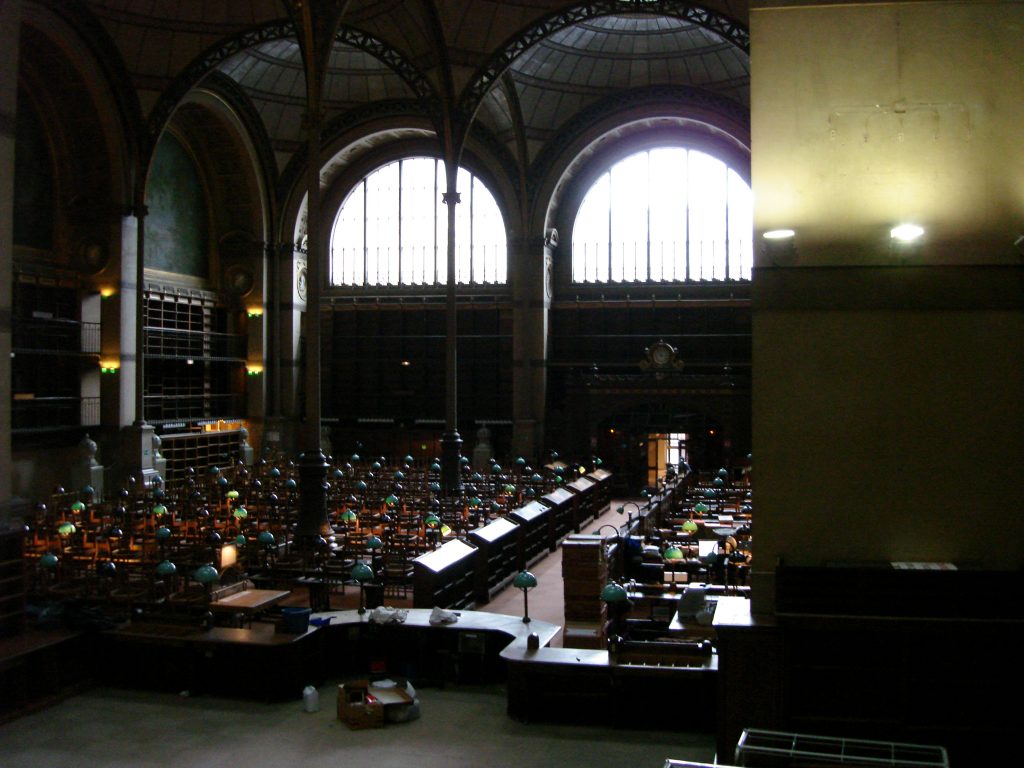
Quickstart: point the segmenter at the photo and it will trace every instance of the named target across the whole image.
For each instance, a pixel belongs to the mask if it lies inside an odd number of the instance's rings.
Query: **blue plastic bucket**
[[[284,632],[292,634],[299,634],[304,633],[308,630],[310,616],[312,611],[307,607],[286,607],[282,608],[282,628]]]

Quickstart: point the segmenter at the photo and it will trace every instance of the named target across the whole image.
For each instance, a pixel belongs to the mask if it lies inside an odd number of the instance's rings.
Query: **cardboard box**
[[[384,727],[384,704],[371,694],[368,680],[357,680],[351,682],[338,685],[337,709],[338,720],[343,721],[351,730]]]

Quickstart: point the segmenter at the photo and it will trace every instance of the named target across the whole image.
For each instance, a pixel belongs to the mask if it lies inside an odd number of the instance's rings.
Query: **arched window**
[[[721,160],[700,151],[678,147],[664,147],[636,153],[614,164],[588,190],[576,216],[572,240],[572,280],[576,283],[676,282],[681,281],[750,280],[752,263],[752,195],[749,185]]]
[[[380,167],[363,179],[347,196],[335,220],[331,238],[331,281],[333,285],[356,286],[429,285],[447,284],[447,209],[441,198],[446,186],[443,162],[435,158],[409,157]],[[507,279],[507,252],[504,222],[494,197],[480,179],[459,167],[457,182],[462,201],[456,206],[456,277],[459,284],[504,284]]]

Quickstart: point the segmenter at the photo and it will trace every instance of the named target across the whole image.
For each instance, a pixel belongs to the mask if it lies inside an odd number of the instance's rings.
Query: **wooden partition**
[[[607,470],[599,468],[585,476],[595,483],[593,504],[595,509],[595,515],[600,514],[603,510],[611,501],[611,484],[612,473]]]
[[[510,518],[499,518],[485,526],[469,533],[469,539],[478,549],[474,583],[476,599],[479,603],[485,603],[512,580],[518,571],[519,556],[523,531],[521,526]]]
[[[511,512],[510,517],[523,527],[518,568],[524,569],[546,556],[547,553],[555,548],[553,521],[553,516],[549,507],[541,501],[534,501]]]
[[[417,557],[413,562],[414,595],[413,606],[419,608],[431,608],[436,607],[457,609],[471,607],[474,603],[475,590],[474,575],[478,552],[476,548],[457,539],[453,539],[437,549]]]
[[[552,534],[553,538],[552,549],[566,536],[575,530],[574,515],[574,504],[575,492],[560,486],[542,497],[542,501],[551,507],[552,525],[553,529]]]
[[[599,514],[595,504],[597,483],[586,476],[582,476],[566,486],[575,493],[571,502],[572,513],[573,533],[580,533],[583,525],[595,518]]]

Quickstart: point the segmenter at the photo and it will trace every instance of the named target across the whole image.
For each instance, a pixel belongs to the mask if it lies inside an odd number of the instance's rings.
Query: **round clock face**
[[[300,299],[305,300],[307,296],[307,272],[305,267],[301,267],[298,272],[296,282],[296,288]]]
[[[671,348],[664,344],[658,344],[651,349],[651,358],[654,363],[659,366],[665,366],[671,361]]]

